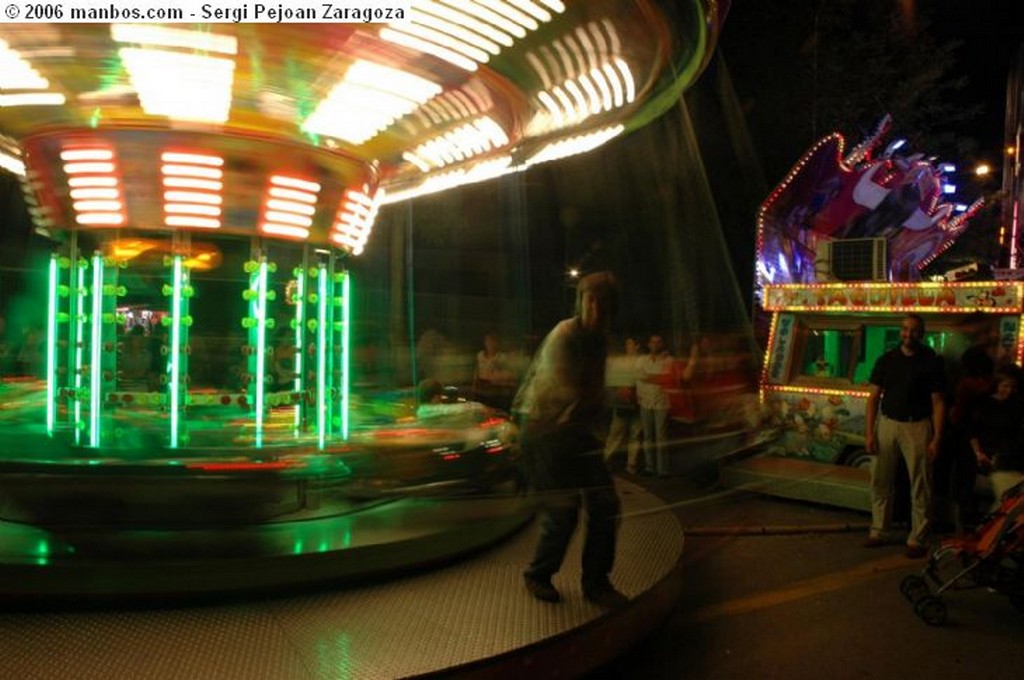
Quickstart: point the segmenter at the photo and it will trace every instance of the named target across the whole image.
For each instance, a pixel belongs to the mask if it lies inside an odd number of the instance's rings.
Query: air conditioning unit
[[[818,280],[861,281],[887,281],[887,243],[885,238],[858,238],[856,239],[837,239],[819,242],[816,249],[815,266]]]

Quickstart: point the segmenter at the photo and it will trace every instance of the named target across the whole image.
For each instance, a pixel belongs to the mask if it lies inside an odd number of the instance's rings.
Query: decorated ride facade
[[[877,357],[899,343],[899,329],[904,314],[918,314],[925,320],[925,343],[943,357],[951,377],[959,373],[960,356],[970,346],[983,343],[994,347],[998,362],[1020,363],[1024,356],[1021,329],[1024,306],[1024,284],[1017,282],[971,282],[781,284],[765,287],[765,309],[772,317],[760,392],[769,423],[781,431],[776,451],[782,455],[820,462],[862,466],[871,462],[863,448],[868,380]]]
[[[735,481],[763,481],[768,475],[790,480],[772,488],[780,494],[867,508],[867,467],[873,462],[864,449],[865,412],[871,371],[878,356],[898,344],[901,320],[908,312],[922,316],[926,326],[925,342],[943,357],[952,381],[958,373],[961,354],[971,345],[989,345],[998,362],[1021,362],[1024,351],[1021,334],[1024,286],[1016,281],[958,280],[956,269],[946,275],[928,275],[929,267],[967,228],[971,217],[983,206],[980,200],[969,206],[945,202],[943,165],[920,154],[900,155],[898,143],[882,145],[891,121],[886,116],[871,137],[847,152],[842,134],[830,135],[811,148],[767,199],[759,210],[755,307],[766,350],[759,392],[767,424],[779,433],[768,455],[780,460],[749,460],[728,474]],[[863,469],[840,474],[802,463],[824,463]],[[816,488],[805,481],[818,476],[827,480]]]

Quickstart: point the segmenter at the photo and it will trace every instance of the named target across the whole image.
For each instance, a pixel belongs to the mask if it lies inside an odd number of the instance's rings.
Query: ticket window
[[[827,320],[823,322],[812,321],[801,325],[800,340],[796,347],[797,355],[793,364],[795,374],[792,379],[798,383],[838,382],[844,384],[850,384],[859,365],[863,360],[863,344],[864,328],[862,324],[844,322],[840,320]]]

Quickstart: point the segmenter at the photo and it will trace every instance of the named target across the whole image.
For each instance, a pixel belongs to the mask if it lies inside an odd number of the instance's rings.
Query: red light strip
[[[263,211],[260,227],[261,232],[268,235],[300,240],[308,239],[316,210],[316,202],[322,185],[308,180],[282,175],[273,175],[270,179],[263,205]]]
[[[331,240],[355,255],[361,254],[367,242],[378,213],[383,195],[379,190],[372,197],[367,193],[371,190],[366,184],[359,190],[348,189],[344,194],[337,212],[332,234],[330,236]]]
[[[161,154],[161,168],[163,192],[164,224],[169,227],[208,229],[221,228],[223,177],[223,158],[204,154],[175,151],[166,151]]]
[[[126,221],[125,205],[117,171],[117,160],[112,147],[99,145],[67,146],[60,152],[77,225],[121,227]]]
[[[290,461],[275,461],[270,462],[204,463],[190,463],[185,465],[186,469],[194,470],[213,471],[256,471],[281,470],[294,468],[305,467],[305,463]]]

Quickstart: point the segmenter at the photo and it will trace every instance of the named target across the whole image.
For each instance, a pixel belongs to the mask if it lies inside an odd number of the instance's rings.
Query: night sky
[[[965,101],[981,101],[985,108],[977,120],[962,131],[979,139],[981,153],[993,153],[993,160],[1003,145],[1007,79],[1017,50],[1024,48],[1024,22],[1019,17],[1019,4],[1010,0],[973,0],[969,2],[953,0],[926,3],[936,11],[932,29],[936,36],[963,41],[956,69],[968,78],[968,86],[963,95]]]

